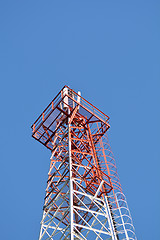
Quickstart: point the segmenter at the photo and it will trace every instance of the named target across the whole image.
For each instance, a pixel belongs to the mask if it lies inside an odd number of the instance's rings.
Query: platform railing
[[[56,107],[63,99],[64,97],[63,92],[64,94],[64,88],[67,88],[68,90],[68,97],[74,99],[72,100],[77,102],[77,99],[80,98],[80,105],[90,112],[91,113],[96,116],[104,122],[108,123],[109,117],[101,111],[86,100],[81,96],[75,92],[67,86],[64,86],[61,90],[56,96],[45,109],[42,113],[34,123],[31,127],[33,132],[33,134],[36,130],[43,122],[47,117]]]

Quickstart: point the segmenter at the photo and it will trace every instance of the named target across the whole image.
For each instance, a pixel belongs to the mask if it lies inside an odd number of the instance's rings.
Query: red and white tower
[[[81,96],[80,92],[77,93],[65,85],[62,89],[42,113],[32,126],[32,136],[51,151],[50,165],[43,211],[39,240],[80,240],[92,239],[95,240],[120,240],[125,239],[130,240],[136,238],[132,220],[125,197],[123,193],[117,172],[115,161],[110,145],[108,141],[107,132],[110,127],[109,122],[109,117],[91,104]]]

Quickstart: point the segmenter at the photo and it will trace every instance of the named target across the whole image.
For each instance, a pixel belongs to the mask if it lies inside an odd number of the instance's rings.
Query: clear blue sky
[[[119,1],[99,0],[29,0],[25,1],[19,0],[0,0],[0,77],[1,83],[0,92],[1,116],[0,120],[1,126],[1,142],[0,153],[1,157],[0,192],[0,206],[1,210],[0,225],[0,239],[9,240],[21,240],[38,239],[49,164],[50,152],[32,138],[30,126],[61,88],[66,84],[76,91],[81,90],[83,96],[110,117],[111,127],[109,131],[110,142],[117,162],[118,171],[123,189],[126,195],[134,223],[138,240],[157,240],[160,236],[160,176],[159,172],[160,166],[160,149],[159,142],[160,129],[159,125],[160,119],[160,112],[159,108],[160,96],[160,0],[136,0],[132,1],[124,0]]]

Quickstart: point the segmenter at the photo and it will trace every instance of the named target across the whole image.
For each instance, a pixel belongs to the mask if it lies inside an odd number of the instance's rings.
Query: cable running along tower
[[[82,97],[80,92],[77,93],[65,85],[62,89],[42,113],[32,126],[33,137],[51,151],[50,165],[43,211],[39,240],[86,240],[90,239],[95,240],[120,240],[124,239],[129,240],[136,240],[136,238],[132,220],[125,197],[123,193],[117,172],[115,161],[107,136],[107,131],[110,127],[109,122],[109,117],[95,107]]]

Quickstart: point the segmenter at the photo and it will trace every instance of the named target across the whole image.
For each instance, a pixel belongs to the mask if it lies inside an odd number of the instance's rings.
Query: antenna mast
[[[88,239],[101,240],[109,240],[136,239],[135,233],[131,217],[125,197],[123,193],[117,172],[115,160],[107,136],[107,132],[110,127],[109,122],[109,117],[103,113],[82,97],[79,91],[77,95],[77,93],[65,85],[62,89],[42,113],[32,126],[32,136],[51,151],[50,165],[43,211],[39,240],[49,239],[54,240],[84,240]]]

